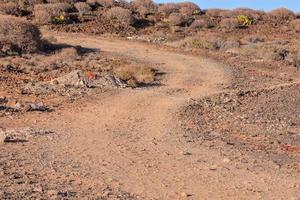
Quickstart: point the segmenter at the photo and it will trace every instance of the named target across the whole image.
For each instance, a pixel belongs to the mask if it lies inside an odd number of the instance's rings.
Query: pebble
[[[218,166],[217,165],[213,165],[209,167],[209,170],[217,170]]]
[[[224,157],[223,162],[228,163],[231,161],[229,158],[225,158]]]

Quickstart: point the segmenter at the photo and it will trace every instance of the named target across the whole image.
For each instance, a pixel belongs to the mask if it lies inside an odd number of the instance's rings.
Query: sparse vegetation
[[[168,21],[169,23],[174,26],[183,26],[187,24],[188,20],[188,19],[187,15],[179,13],[173,13],[169,15]]]
[[[1,55],[10,55],[26,53],[30,53],[38,51],[41,46],[41,37],[39,29],[35,26],[26,20],[15,17],[0,15],[0,37],[1,39],[0,44],[1,50]]]
[[[300,19],[294,19],[296,20],[291,21],[290,25],[293,30],[297,32],[300,32]]]
[[[130,10],[119,7],[114,7],[110,9],[105,13],[105,17],[108,19],[116,21],[124,25],[128,25],[128,26],[133,24],[135,20],[134,19]]]
[[[280,23],[284,21],[287,21],[292,20],[296,18],[296,16],[294,12],[285,8],[281,8],[273,10],[272,11],[268,13],[269,18],[274,21]]]
[[[121,66],[115,69],[114,68],[114,73],[116,76],[117,77],[123,81],[124,81],[131,87],[137,87],[138,85],[145,84],[149,84],[154,82],[155,80],[155,71],[151,68],[144,65],[124,65],[126,66]]]
[[[74,4],[74,6],[76,9],[80,14],[81,15],[83,15],[90,12],[92,9],[90,5],[88,3],[84,2],[78,2]]]
[[[8,3],[3,2],[1,3],[0,4],[0,12],[1,14],[14,15],[20,15],[20,11],[18,3],[14,2],[6,2]]]
[[[66,21],[67,17],[67,12],[71,9],[72,9],[71,5],[66,3],[55,3],[53,4],[38,4],[34,6],[34,13],[35,21],[40,24],[46,24],[59,22],[60,24],[62,21]]]
[[[165,3],[167,4],[163,4],[158,7],[158,11],[165,16],[165,17],[171,15],[169,14],[174,13],[178,11],[179,11],[180,7],[178,4],[172,3]]]
[[[253,25],[254,21],[254,20],[249,17],[245,15],[238,15],[237,18],[238,21],[241,26],[247,26],[245,27],[252,25]]]
[[[234,29],[239,27],[240,25],[240,24],[237,18],[224,18],[226,19],[222,19],[220,22],[220,27],[228,29]]]

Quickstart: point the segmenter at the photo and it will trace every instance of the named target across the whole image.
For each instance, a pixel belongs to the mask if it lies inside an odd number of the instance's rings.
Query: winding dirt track
[[[65,109],[58,115],[52,113],[48,120],[43,122],[46,127],[56,130],[61,136],[60,140],[45,145],[43,157],[45,163],[61,163],[57,169],[66,175],[78,172],[78,179],[85,179],[92,183],[103,183],[137,195],[143,199],[259,199],[261,194],[249,189],[256,186],[265,191],[264,197],[271,198],[274,191],[282,191],[284,186],[275,180],[280,180],[280,175],[273,174],[250,172],[245,168],[236,166],[234,162],[228,163],[221,151],[185,142],[183,131],[179,128],[179,121],[176,112],[191,99],[199,98],[216,93],[221,92],[226,85],[230,84],[230,72],[223,66],[211,60],[157,49],[147,45],[126,41],[111,40],[77,34],[58,34],[47,32],[43,35],[56,37],[58,42],[90,48],[94,48],[141,60],[158,66],[159,70],[166,73],[161,86],[133,90],[125,89],[105,95],[99,94],[76,107]],[[287,191],[277,195],[278,199],[287,197]],[[70,163],[77,163],[78,169],[67,167]],[[234,164],[234,170],[230,170]],[[250,181],[253,185],[249,185]]]
[[[202,185],[203,181],[197,177],[200,171],[193,163],[195,158],[183,154],[191,152],[178,139],[178,120],[175,115],[179,108],[191,98],[196,98],[222,91],[222,85],[229,83],[229,76],[224,67],[210,60],[168,52],[133,42],[101,40],[97,38],[89,38],[83,35],[76,35],[76,41],[71,35],[65,36],[56,36],[58,42],[90,48],[94,48],[134,58],[151,64],[160,66],[159,70],[166,73],[161,87],[133,90],[125,90],[96,102],[92,102],[76,115],[72,114],[63,119],[70,121],[63,131],[67,130],[73,132],[66,144],[75,151],[70,153],[80,162],[90,166],[96,178],[100,167],[104,160],[107,164],[104,170],[104,176],[112,177],[123,185],[123,189],[140,195],[148,199],[153,198],[163,199],[168,198],[172,199],[184,192],[195,195],[208,192]]]

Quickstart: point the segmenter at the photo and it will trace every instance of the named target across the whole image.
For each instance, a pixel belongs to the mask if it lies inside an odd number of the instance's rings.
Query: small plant
[[[114,75],[123,81],[126,82],[129,87],[136,87],[140,85],[146,84],[150,84],[154,82],[155,80],[155,74],[156,76],[155,70],[147,66],[141,65],[142,66],[130,65],[124,65],[126,66],[121,66],[114,69]]]
[[[239,15],[238,14],[237,19],[240,25],[248,27],[246,26],[250,26],[254,24],[254,20],[251,18],[245,15]]]
[[[64,24],[66,21],[65,16],[61,15],[59,16],[53,17],[52,22],[54,24]]]
[[[201,13],[201,11],[197,9],[198,10],[194,10],[193,13],[193,15],[200,15]]]

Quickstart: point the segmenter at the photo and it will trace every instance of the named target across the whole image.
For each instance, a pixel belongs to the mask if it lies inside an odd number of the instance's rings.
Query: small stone
[[[0,130],[0,144],[4,143],[6,139],[6,135],[4,131],[1,129]]]
[[[57,196],[58,192],[55,190],[48,190],[47,193],[48,196]]]
[[[188,194],[184,192],[182,192],[181,195],[181,197],[185,197],[184,198],[188,197]]]
[[[228,163],[231,161],[229,158],[225,158],[224,157],[223,162]]]
[[[43,191],[43,188],[41,186],[37,186],[33,188],[33,192],[39,192],[39,193]]]
[[[217,165],[213,165],[209,167],[209,170],[217,170],[218,166]]]
[[[188,156],[193,154],[192,153],[188,152],[182,152],[182,155]]]

